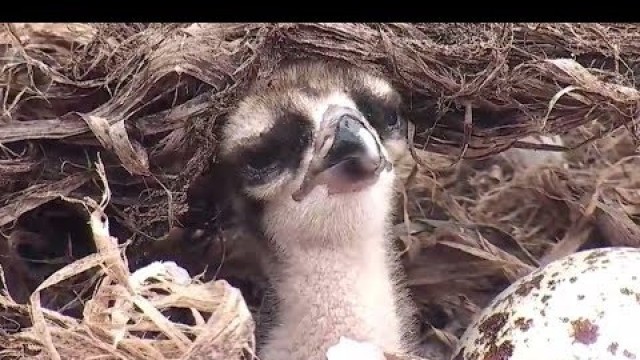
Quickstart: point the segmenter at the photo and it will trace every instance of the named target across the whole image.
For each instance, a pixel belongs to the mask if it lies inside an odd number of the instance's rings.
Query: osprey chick
[[[259,354],[261,360],[324,360],[327,349],[338,342],[341,336],[373,343],[390,352],[405,352],[409,333],[408,310],[403,306],[404,292],[397,287],[397,270],[388,235],[394,192],[394,162],[406,149],[406,126],[400,115],[401,97],[385,80],[354,68],[323,63],[307,63],[287,66],[274,74],[269,82],[257,85],[228,118],[223,127],[218,161],[231,187],[235,209],[268,244],[275,258],[271,275],[278,301],[278,318]]]

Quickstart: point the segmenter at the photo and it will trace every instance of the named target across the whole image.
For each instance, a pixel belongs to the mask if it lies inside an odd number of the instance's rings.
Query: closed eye
[[[396,112],[388,112],[385,116],[385,121],[387,126],[392,127],[392,128],[397,126],[400,122],[400,115]]]
[[[248,168],[258,171],[272,167],[278,162],[277,153],[273,152],[268,152],[261,154],[257,152],[247,156],[246,164]]]
[[[359,110],[367,119],[372,126],[376,129],[383,138],[395,132],[401,127],[402,121],[399,112],[399,103],[396,97],[381,98],[366,90],[358,89],[350,93]]]
[[[280,173],[283,169],[281,162],[281,155],[279,151],[269,150],[271,151],[253,151],[245,155],[244,165],[242,168],[243,175],[248,184],[259,184],[268,181]]]
[[[249,185],[258,185],[271,181],[277,176],[288,170],[293,171],[298,168],[303,156],[305,149],[309,146],[313,129],[311,122],[301,115],[296,113],[283,111],[282,115],[274,121],[275,125],[266,133],[255,139],[252,147],[248,148],[240,155],[239,164],[245,180]]]

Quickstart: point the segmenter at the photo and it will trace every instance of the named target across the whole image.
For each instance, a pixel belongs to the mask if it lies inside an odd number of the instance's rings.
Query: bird
[[[242,218],[241,222],[266,244],[270,255],[268,270],[277,303],[276,317],[257,353],[260,360],[326,360],[326,351],[343,337],[373,344],[383,351],[398,354],[409,353],[415,338],[413,312],[397,255],[392,249],[391,225],[398,178],[394,164],[407,152],[407,123],[401,95],[383,76],[353,65],[339,62],[306,60],[283,64],[262,81],[257,81],[230,112],[221,126],[216,161],[218,183],[209,185],[229,197],[230,208]]]

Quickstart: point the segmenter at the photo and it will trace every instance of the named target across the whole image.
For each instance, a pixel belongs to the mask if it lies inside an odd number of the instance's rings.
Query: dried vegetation
[[[584,248],[614,245],[637,246],[640,236],[640,160],[636,151],[639,93],[635,86],[635,73],[640,65],[640,26],[632,24],[4,24],[0,30],[0,248],[5,290],[0,297],[2,358],[38,357],[69,359],[96,357],[120,359],[197,359],[207,355],[227,359],[252,352],[254,323],[248,311],[260,307],[264,280],[255,266],[256,250],[245,248],[232,229],[221,230],[218,222],[205,223],[208,215],[187,211],[187,192],[212,192],[196,180],[216,155],[216,126],[252,82],[263,79],[284,60],[333,57],[388,76],[406,98],[413,154],[400,168],[404,184],[395,228],[410,286],[423,314],[425,343],[443,358],[474,315],[498,292],[516,278],[549,261]],[[563,152],[562,160],[531,167],[511,162],[508,155],[516,146]],[[534,134],[561,135],[567,146],[531,144],[521,141]],[[179,241],[180,227],[207,228],[206,234],[187,244]],[[186,276],[171,261],[190,271]]]

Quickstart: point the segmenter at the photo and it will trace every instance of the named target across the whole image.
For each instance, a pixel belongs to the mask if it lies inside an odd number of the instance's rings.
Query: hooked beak
[[[314,140],[314,153],[308,170],[300,189],[292,195],[295,201],[300,201],[318,185],[326,185],[330,194],[336,194],[359,191],[375,183],[378,179],[381,172],[386,169],[391,169],[392,165],[383,152],[382,146],[375,136],[375,131],[367,122],[363,115],[354,109],[337,106],[330,106],[325,113],[317,136]]]

